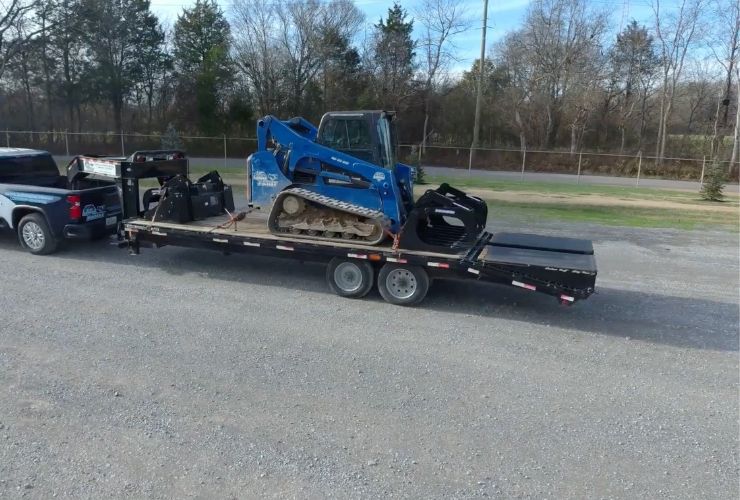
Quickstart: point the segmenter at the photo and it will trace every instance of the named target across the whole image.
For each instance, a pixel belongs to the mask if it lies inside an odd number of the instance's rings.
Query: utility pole
[[[488,0],[484,0],[484,6],[482,27],[481,50],[479,65],[479,72],[477,89],[475,113],[473,137],[469,159],[469,171],[472,167],[473,151],[479,144],[480,120],[482,93],[482,88],[484,80],[485,60],[486,40],[487,18]]]

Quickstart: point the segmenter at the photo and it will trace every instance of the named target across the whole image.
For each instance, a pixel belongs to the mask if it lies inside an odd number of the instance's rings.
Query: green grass
[[[503,202],[496,200],[487,200],[489,208],[489,219],[494,217],[511,218],[521,218],[527,220],[537,221],[545,219],[569,222],[584,222],[603,225],[648,228],[703,229],[711,227],[738,232],[738,217],[725,213],[690,210],[650,209],[616,206],[599,206],[556,204],[532,204]]]
[[[475,178],[434,176],[429,176],[429,186],[435,186],[444,182],[460,188],[471,188],[486,189],[494,191],[520,191],[535,192],[550,195],[576,196],[601,195],[630,200],[661,200],[681,203],[704,204],[711,209],[712,203],[701,200],[698,192],[685,191],[646,187],[609,186],[588,184],[570,184],[553,182],[527,181],[491,180]],[[725,203],[736,206],[740,205],[740,199],[736,196],[727,196]]]
[[[568,204],[566,199],[563,203],[527,203],[487,200],[491,219],[497,217],[530,220],[558,220],[566,222],[582,222],[612,226],[652,228],[699,229],[709,227],[738,231],[738,217],[724,212],[714,212],[710,209],[718,204],[700,200],[698,192],[684,191],[647,187],[610,186],[586,184],[573,184],[533,181],[492,180],[466,177],[428,176],[428,184],[423,187],[431,188],[445,182],[462,189],[469,188],[487,189],[493,191],[525,191],[551,195],[576,196],[601,195],[628,200],[659,200],[707,206],[707,210],[683,210],[614,206],[582,205]],[[217,169],[227,183],[242,187],[246,180],[246,167],[226,167],[215,165],[211,168],[191,168],[191,177],[195,178]],[[722,206],[740,206],[740,198],[728,195]]]

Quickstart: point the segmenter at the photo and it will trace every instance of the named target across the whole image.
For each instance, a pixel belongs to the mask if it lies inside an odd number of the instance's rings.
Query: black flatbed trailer
[[[326,280],[333,292],[346,297],[361,297],[367,294],[376,282],[382,297],[393,304],[412,305],[421,301],[427,293],[431,279],[457,279],[501,283],[553,296],[562,304],[570,305],[593,294],[597,272],[592,243],[587,240],[520,233],[495,233],[483,232],[473,245],[459,250],[441,253],[430,251],[405,249],[389,239],[382,245],[368,245],[356,240],[321,241],[302,238],[298,236],[271,234],[267,228],[266,218],[255,213],[234,224],[228,213],[183,223],[149,220],[140,204],[139,180],[146,178],[168,179],[178,174],[188,176],[188,161],[181,152],[137,152],[127,160],[117,159],[116,170],[111,169],[110,176],[115,177],[122,189],[124,217],[119,229],[120,245],[137,255],[142,247],[174,246],[209,249],[227,253],[240,253],[328,263]]]
[[[326,242],[269,234],[264,219],[247,219],[237,224],[237,228],[220,229],[229,221],[228,215],[185,223],[154,222],[141,218],[126,219],[122,225],[123,239],[132,253],[138,254],[141,247],[175,246],[210,249],[228,253],[242,253],[331,263],[327,278],[334,292],[350,297],[365,295],[358,288],[357,295],[351,294],[352,280],[348,280],[349,285],[336,282],[333,274],[342,262],[359,262],[373,274],[387,265],[397,269],[407,268],[411,276],[422,271],[431,278],[445,279],[469,279],[506,284],[554,296],[562,303],[568,305],[586,298],[594,292],[597,270],[591,242],[586,240],[513,233],[484,233],[472,248],[455,254],[450,254],[393,248],[392,244],[370,246],[350,241]],[[414,276],[415,285],[426,289],[407,303],[403,298],[411,289],[391,296],[389,301],[401,304],[419,303],[427,292],[423,277]],[[380,288],[390,286],[379,282]]]

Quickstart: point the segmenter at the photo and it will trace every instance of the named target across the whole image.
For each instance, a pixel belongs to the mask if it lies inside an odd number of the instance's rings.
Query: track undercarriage
[[[382,212],[377,211],[358,206],[327,197],[302,188],[289,188],[280,193],[274,203],[268,219],[269,230],[276,235],[293,234],[304,238],[333,241],[340,240],[360,240],[372,245],[382,242],[386,236]]]

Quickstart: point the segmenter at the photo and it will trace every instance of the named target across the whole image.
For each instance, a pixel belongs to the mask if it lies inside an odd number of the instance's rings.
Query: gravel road
[[[600,272],[597,295],[571,308],[560,307],[551,298],[496,285],[436,282],[422,307],[410,309],[387,305],[375,293],[360,302],[339,298],[326,291],[322,266],[174,248],[147,250],[135,257],[104,242],[72,245],[52,257],[35,257],[21,251],[7,232],[0,237],[0,315],[0,498],[242,498],[405,497],[424,498],[519,497],[556,498],[738,498],[738,236],[729,233],[640,230],[543,223],[527,229],[594,238]],[[496,226],[496,230],[518,228],[517,220]]]

